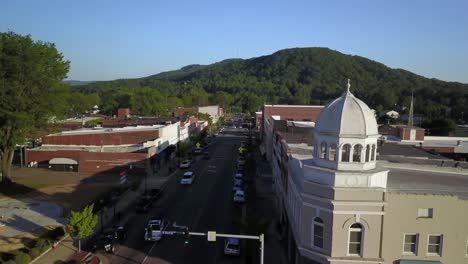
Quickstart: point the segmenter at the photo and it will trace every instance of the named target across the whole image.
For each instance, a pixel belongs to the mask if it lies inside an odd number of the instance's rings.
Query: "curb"
[[[69,237],[69,236],[68,232],[63,238],[56,242],[55,241],[56,246],[54,247],[52,246],[48,249],[42,253],[37,257],[30,262],[30,263],[34,263],[35,262],[45,255],[49,252],[56,247],[61,244],[62,241]]]

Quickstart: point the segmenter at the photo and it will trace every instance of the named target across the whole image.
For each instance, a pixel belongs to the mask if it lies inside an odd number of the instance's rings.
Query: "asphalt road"
[[[183,186],[179,183],[181,176],[184,171],[180,171],[168,181],[162,196],[153,206],[151,212],[144,214],[138,214],[131,218],[128,236],[124,244],[117,246],[115,254],[104,254],[103,263],[201,263],[205,264],[216,263],[243,263],[243,253],[241,247],[241,257],[228,257],[223,255],[224,239],[218,238],[216,242],[208,242],[206,237],[192,236],[188,245],[184,245],[184,237],[176,235],[164,235],[162,240],[157,242],[150,242],[144,241],[144,229],[148,220],[153,217],[162,217],[169,225],[166,230],[178,230],[172,227],[174,221],[178,225],[190,226],[190,232],[199,232],[216,231],[220,233],[230,233],[239,234],[243,206],[234,204],[232,200],[232,193],[233,175],[236,167],[237,151],[240,141],[246,139],[240,135],[247,130],[235,129],[226,129],[208,149],[212,159],[206,160],[199,157],[189,170],[193,171],[196,176],[194,183],[190,186]]]

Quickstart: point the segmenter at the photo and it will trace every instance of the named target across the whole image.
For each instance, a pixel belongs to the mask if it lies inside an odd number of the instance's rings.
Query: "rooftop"
[[[436,194],[457,196],[462,199],[468,200],[468,163],[463,163],[457,168],[449,164],[451,160],[432,154],[411,146],[405,146],[393,144],[386,144],[378,148],[379,154],[376,170],[389,169],[387,181],[387,191],[392,192],[423,194]],[[313,147],[305,144],[288,144],[290,155],[306,165],[314,165],[312,159]],[[409,155],[398,158],[382,155],[383,152],[387,155],[391,153]],[[440,166],[443,159],[445,165]],[[434,159],[434,157],[441,158],[441,160]]]
[[[137,144],[135,145],[130,145],[108,146],[95,146],[61,145],[44,145],[37,147],[31,150],[38,151],[54,151],[67,150],[96,152],[117,153],[140,152],[145,152],[147,149],[147,147],[144,147],[143,144]]]
[[[150,126],[132,126],[120,128],[106,128],[98,127],[90,129],[88,128],[69,131],[65,131],[57,133],[52,135],[56,136],[67,135],[73,135],[90,134],[111,133],[127,132],[144,131],[157,130],[162,127],[164,127],[164,125],[154,125]]]

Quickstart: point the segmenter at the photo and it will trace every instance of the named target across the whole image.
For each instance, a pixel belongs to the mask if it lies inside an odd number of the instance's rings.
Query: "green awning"
[[[438,261],[429,261],[413,260],[400,260],[399,264],[442,264],[442,262]]]

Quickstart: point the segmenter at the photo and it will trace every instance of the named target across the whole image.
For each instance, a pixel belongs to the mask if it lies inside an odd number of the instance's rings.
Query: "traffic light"
[[[189,243],[190,235],[188,229],[184,231],[184,246],[187,246]]]

